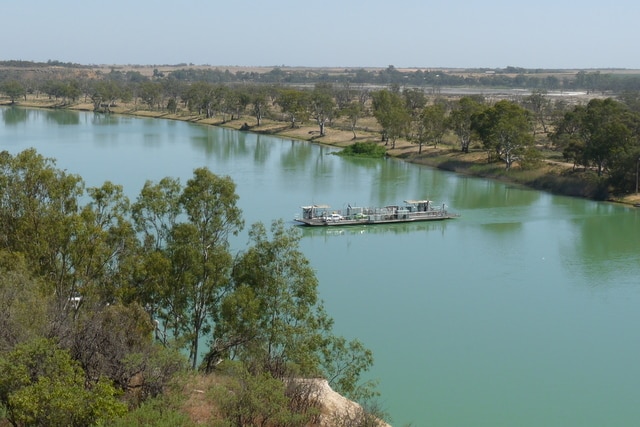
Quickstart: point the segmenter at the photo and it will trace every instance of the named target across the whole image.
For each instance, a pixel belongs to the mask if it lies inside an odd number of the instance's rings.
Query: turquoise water
[[[327,203],[340,210],[347,205],[381,205],[426,197],[463,215],[458,219],[444,222],[329,229],[303,229],[301,247],[318,274],[321,295],[341,334],[361,340],[374,351],[376,362],[369,376],[380,380],[381,404],[389,413],[395,426],[632,426],[640,424],[640,331],[640,210],[602,203],[557,196],[412,165],[394,160],[353,160],[331,155],[334,149],[306,143],[170,121],[60,111],[0,109],[0,149],[16,153],[29,147],[58,160],[58,166],[83,177],[90,186],[109,180],[123,185],[133,199],[146,181],[174,175],[184,181],[201,165],[235,180],[246,223],[282,218],[290,222],[302,204]],[[243,233],[233,245],[240,250],[247,241]]]

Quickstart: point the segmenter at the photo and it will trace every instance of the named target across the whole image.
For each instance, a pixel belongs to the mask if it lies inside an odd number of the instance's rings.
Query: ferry
[[[298,223],[308,226],[340,226],[355,225],[382,224],[445,220],[459,217],[459,214],[448,212],[445,205],[435,205],[429,200],[406,200],[403,205],[393,205],[371,208],[347,206],[346,211],[332,210],[329,205],[317,204],[301,207],[302,215],[293,219]]]

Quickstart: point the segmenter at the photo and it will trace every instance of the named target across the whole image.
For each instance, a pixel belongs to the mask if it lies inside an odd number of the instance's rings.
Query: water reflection
[[[622,285],[628,283],[638,284],[635,274],[640,265],[640,213],[611,206],[597,206],[596,210],[605,212],[610,211],[606,214],[592,215],[575,218],[570,222],[575,229],[574,238],[562,244],[563,248],[564,264],[571,272],[587,279],[587,283],[598,287],[603,286]],[[592,280],[595,276],[599,280]]]
[[[255,145],[254,154],[253,158],[255,163],[258,165],[264,165],[267,161],[269,157],[269,141],[262,135],[255,135]]]
[[[98,126],[114,126],[120,124],[121,117],[113,114],[108,114],[94,113],[92,116],[91,124]]]
[[[80,124],[80,117],[78,113],[73,111],[65,110],[56,110],[48,110],[44,111],[44,115],[46,120],[55,124],[65,126],[72,125],[76,125]]]
[[[531,206],[538,201],[543,193],[520,188],[489,180],[484,180],[466,177],[457,180],[455,187],[452,188],[457,207],[461,209],[485,209],[488,207],[493,209],[502,208],[507,208],[511,209],[515,207]]]
[[[13,106],[6,108],[1,108],[0,113],[2,117],[3,122],[8,126],[14,126],[20,123],[27,121],[30,110],[29,110]]]
[[[223,162],[234,158],[245,158],[249,156],[250,151],[247,147],[245,134],[227,129],[216,128],[207,126],[201,126],[190,137],[192,146],[198,150],[204,153],[206,158],[216,158]]]
[[[330,171],[326,162],[323,162],[324,154],[321,149],[321,153],[315,156],[315,163],[311,166],[313,148],[310,144],[306,144],[299,141],[290,140],[283,148],[280,158],[280,165],[283,170],[298,170],[299,166],[306,170],[313,170],[317,177],[330,172]]]

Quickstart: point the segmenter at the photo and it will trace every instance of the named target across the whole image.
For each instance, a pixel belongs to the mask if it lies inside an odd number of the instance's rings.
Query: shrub
[[[372,142],[358,142],[346,147],[341,151],[336,154],[346,156],[364,157],[373,158],[381,158],[386,155],[386,151],[385,147]]]

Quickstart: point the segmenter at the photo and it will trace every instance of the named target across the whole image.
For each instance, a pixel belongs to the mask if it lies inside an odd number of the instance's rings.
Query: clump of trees
[[[360,377],[373,363],[372,353],[356,340],[350,342],[332,333],[333,322],[324,311],[315,274],[298,247],[300,234],[280,221],[274,221],[269,228],[260,223],[251,225],[251,243],[244,252],[231,254],[228,240],[245,226],[232,179],[198,168],[184,185],[174,177],[146,183],[133,203],[124,195],[122,187],[107,181],[102,186],[86,188],[81,177],[56,168],[55,162],[30,149],[16,155],[0,152],[0,373],[0,415],[14,425],[87,425],[115,422],[133,408],[152,408],[145,403],[162,396],[177,373],[199,368],[204,372],[225,372],[236,377],[226,391],[238,387],[251,395],[244,401],[236,391],[218,400],[219,408],[230,416],[247,409],[247,402],[263,402],[252,410],[251,420],[267,425],[300,425],[317,415],[312,404],[299,404],[304,393],[287,385],[297,377],[323,377],[329,379],[334,389],[356,399],[375,396],[373,384],[360,382]],[[280,415],[269,422],[273,404],[282,409]],[[209,348],[201,349],[199,343],[209,341]],[[203,364],[198,357],[206,352]]]
[[[551,138],[562,152],[565,159],[573,163],[575,167],[593,168],[599,177],[607,177],[610,184],[621,190],[631,191],[637,179],[638,164],[640,160],[640,143],[639,139],[640,119],[640,114],[622,103],[610,98],[605,99],[593,99],[585,106],[579,105],[568,111],[558,120]]]

